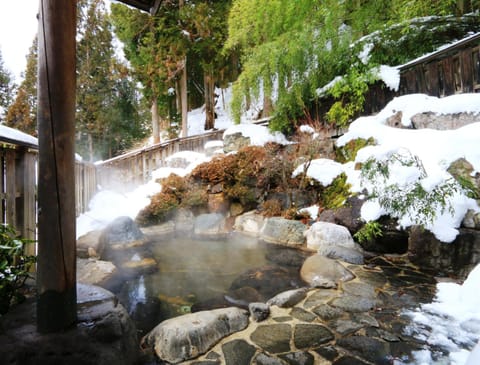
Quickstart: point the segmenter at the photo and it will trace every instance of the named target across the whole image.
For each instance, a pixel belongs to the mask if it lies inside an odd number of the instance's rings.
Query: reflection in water
[[[289,257],[295,250],[279,247],[274,249],[269,245],[259,243],[256,238],[240,235],[232,235],[226,240],[200,240],[176,237],[169,240],[162,240],[154,243],[149,247],[158,263],[158,271],[150,274],[128,279],[117,295],[137,323],[139,330],[143,332],[149,330],[164,319],[190,312],[194,304],[200,309],[206,309],[229,304],[220,303],[231,288],[232,283],[243,273],[249,270],[263,268],[269,271],[278,266],[266,258],[279,255],[272,255],[271,251],[286,250]],[[298,284],[298,267],[291,267],[287,269],[278,269],[285,271],[288,275],[292,274],[295,278],[286,278],[287,285],[292,286]],[[252,291],[261,289],[252,285],[245,285]],[[263,285],[272,285],[268,283]]]

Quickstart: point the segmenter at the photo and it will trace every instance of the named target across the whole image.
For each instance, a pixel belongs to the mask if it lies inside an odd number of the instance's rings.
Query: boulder
[[[279,244],[287,246],[302,246],[305,242],[304,233],[308,227],[300,221],[291,220],[279,217],[273,217],[271,218],[267,218],[260,232],[260,238],[265,241],[271,243]]]
[[[249,235],[254,236],[259,236],[262,228],[265,222],[265,217],[259,214],[254,211],[250,211],[239,216],[235,219],[234,229],[239,232]]]
[[[195,358],[205,353],[223,338],[233,333],[243,330],[248,326],[249,320],[249,312],[238,308],[232,307],[188,314],[163,321],[141,340],[145,348],[153,348],[157,356],[162,360],[171,363],[177,363]]]
[[[172,220],[164,223],[156,225],[145,227],[140,228],[147,238],[149,242],[153,242],[163,238],[169,238],[175,234],[175,224]]]
[[[468,274],[480,261],[480,232],[476,230],[464,228],[459,229],[459,233],[454,241],[450,243],[444,243],[437,240],[433,234],[419,226],[413,226],[410,231],[410,235],[408,245],[408,256],[411,261],[417,265],[428,269],[432,269],[437,273],[442,274],[446,276],[450,275],[460,278],[465,278]]]
[[[237,151],[243,147],[249,146],[251,141],[249,137],[245,137],[241,132],[237,132],[237,133],[228,134],[224,136],[223,143],[223,151],[226,153]]]
[[[346,227],[350,231],[351,235],[355,233],[360,229],[364,223],[360,217],[360,211],[364,201],[360,199],[356,196],[352,197],[349,197],[343,206],[338,208],[334,209],[325,210],[319,214],[318,219],[320,221],[328,222],[337,224]]]
[[[352,248],[341,246],[329,246],[318,250],[318,253],[328,258],[333,259],[340,260],[349,263],[360,265],[364,264],[364,255],[361,248]]]
[[[192,211],[185,209],[181,208],[176,211],[173,221],[174,219],[175,227],[175,231],[181,233],[188,233],[186,234],[193,232],[194,229],[195,217]]]
[[[77,282],[84,284],[95,285],[110,289],[115,283],[118,279],[118,275],[119,273],[116,267],[112,262],[93,259],[83,259],[79,258],[77,261]]]
[[[76,247],[77,253],[77,257],[86,258],[92,257],[94,258],[98,258],[102,256],[104,248],[104,242],[99,239],[103,231],[97,230],[96,231],[92,231],[78,238]]]
[[[228,212],[229,210],[229,201],[225,194],[226,193],[220,192],[219,193],[209,194],[208,195],[208,211],[211,213],[219,213],[224,214]]]
[[[348,281],[353,279],[354,277],[353,273],[336,261],[325,257],[319,254],[316,254],[306,259],[300,271],[301,278],[306,282],[313,287],[336,288],[339,283]]]
[[[216,154],[223,153],[223,148],[224,144],[222,140],[213,140],[206,143],[205,142],[204,148],[204,152],[207,157],[210,157]]]
[[[307,248],[315,250],[322,255],[334,259],[338,259],[355,264],[363,264],[363,250],[358,244],[354,242],[352,237],[347,228],[339,225],[327,222],[316,222],[304,233],[307,241]]]
[[[211,237],[218,238],[226,235],[228,232],[226,229],[226,222],[225,218],[222,214],[218,213],[210,213],[208,214],[202,214],[196,217],[194,221],[194,235],[201,237]]]
[[[326,247],[333,246],[341,246],[355,249],[359,249],[347,228],[336,224],[321,221],[315,223],[309,228],[305,232],[304,234],[306,238],[307,248],[314,250],[320,250]]]
[[[123,216],[117,218],[106,227],[102,232],[100,239],[105,246],[106,250],[124,250],[143,246],[147,243],[147,239],[134,221],[129,217]]]
[[[426,112],[413,115],[411,119],[412,123],[412,127],[415,129],[425,129],[448,130],[457,129],[466,125],[478,122],[480,121],[480,117],[478,113],[465,112],[459,113],[447,114],[443,114],[431,112]]]

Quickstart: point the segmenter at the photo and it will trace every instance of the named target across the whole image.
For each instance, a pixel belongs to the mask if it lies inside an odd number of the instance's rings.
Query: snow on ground
[[[274,142],[285,145],[290,143],[282,133],[278,132],[273,132],[268,129],[269,128],[264,126],[253,124],[239,124],[237,125],[233,125],[227,129],[224,133],[224,137],[230,135],[237,133],[241,133],[245,137],[250,137],[250,145],[262,146],[269,142]]]
[[[480,364],[480,347],[471,354],[467,349],[472,349],[480,341],[480,297],[477,292],[480,287],[480,263],[472,271],[462,285],[454,283],[438,283],[436,297],[434,302],[423,305],[415,311],[411,311],[404,313],[413,318],[414,322],[406,331],[432,346],[437,346],[446,351],[448,355],[444,355],[439,352],[434,354],[427,350],[422,350],[415,353],[416,364],[431,364],[435,363],[456,365],[471,364]]]

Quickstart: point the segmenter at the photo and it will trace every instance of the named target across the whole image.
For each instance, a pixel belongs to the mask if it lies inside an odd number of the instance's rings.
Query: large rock
[[[265,223],[260,232],[260,238],[266,242],[290,246],[302,246],[305,242],[304,233],[308,227],[300,221],[291,220],[279,217],[273,217],[265,219]]]
[[[194,231],[195,220],[195,216],[192,211],[185,209],[181,208],[176,211],[174,218],[175,228],[177,233],[189,234]]]
[[[262,228],[265,222],[265,217],[259,214],[255,213],[255,211],[251,211],[239,216],[235,220],[234,229],[239,232],[249,235],[254,236],[259,236]]]
[[[244,137],[242,133],[238,132],[236,133],[229,134],[224,136],[223,143],[223,149],[225,153],[234,152],[232,151],[237,151],[243,147],[249,146],[251,141],[249,137]]]
[[[327,222],[320,222],[315,223],[305,231],[306,242],[309,249],[317,250],[321,250],[326,247],[333,246],[341,246],[351,248],[358,248],[355,243],[348,229],[339,225]]]
[[[57,364],[88,365],[108,365],[112,364],[129,365],[137,363],[139,356],[139,347],[135,325],[124,308],[113,294],[99,287],[77,284],[77,325],[60,333],[40,334],[36,331],[36,302],[32,299],[18,306],[2,317],[2,328],[6,331],[0,331],[0,358],[2,364]]]
[[[480,121],[480,115],[477,113],[466,113],[442,114],[430,112],[425,112],[423,113],[419,113],[411,117],[412,125],[413,129],[424,129],[424,128],[440,130],[448,130],[457,129],[466,125],[478,122]]]
[[[355,264],[363,264],[363,250],[358,244],[354,242],[352,237],[348,229],[342,226],[327,222],[316,222],[304,233],[307,240],[307,248],[315,250],[322,255],[334,259],[338,259]]]
[[[325,257],[319,254],[316,254],[306,259],[300,271],[301,279],[314,287],[335,288],[341,282],[352,280],[354,277],[353,273],[351,272],[336,261]]]
[[[453,242],[449,243],[444,243],[437,240],[433,234],[419,226],[415,226],[411,228],[409,240],[408,255],[411,261],[419,266],[430,269],[434,269],[437,273],[454,275],[456,277],[465,278],[468,274],[480,261],[480,232],[476,230],[463,228],[459,230],[459,234]]]
[[[77,257],[86,258],[92,257],[94,258],[98,258],[102,256],[104,248],[104,242],[99,239],[103,231],[95,230],[97,231],[92,231],[85,234],[78,238],[76,247],[77,253]]]
[[[361,208],[364,202],[364,201],[355,196],[353,197],[349,197],[343,206],[338,208],[334,209],[325,210],[319,214],[318,219],[320,221],[328,222],[337,224],[346,227],[350,232],[352,234],[356,233],[362,226],[364,224],[360,214]]]
[[[112,262],[92,259],[77,259],[77,281],[84,284],[96,285],[105,288],[111,289],[115,285],[117,280],[119,280],[118,275],[118,271],[116,267]]]
[[[102,232],[100,239],[105,246],[105,250],[120,250],[129,249],[142,246],[146,244],[147,240],[143,233],[131,217],[123,216],[117,218],[106,227]]]
[[[238,308],[231,307],[231,308],[218,309],[210,311],[204,311],[185,315],[167,320],[161,323],[150,332],[143,340],[145,346],[153,348],[156,354],[161,360],[173,363],[177,363],[195,358],[206,352],[223,338],[235,332],[241,331],[247,327],[249,322],[249,312]]]
[[[225,236],[228,232],[226,229],[226,222],[225,218],[222,214],[218,213],[212,213],[208,214],[202,214],[196,217],[194,223],[194,235],[201,237],[218,237]]]
[[[144,227],[140,228],[144,234],[149,242],[154,242],[166,238],[171,238],[175,233],[176,227],[174,221],[168,221],[161,224]]]

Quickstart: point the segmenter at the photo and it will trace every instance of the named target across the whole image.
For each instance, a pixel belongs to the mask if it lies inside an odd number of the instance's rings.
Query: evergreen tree
[[[23,74],[23,80],[17,90],[17,93],[14,102],[9,106],[5,122],[6,125],[20,130],[37,137],[37,74],[38,52],[38,42],[36,36],[27,56],[27,61],[26,70]]]
[[[137,140],[144,137],[145,127],[140,121],[140,114],[141,106],[135,83],[130,76],[128,68],[116,58],[113,43],[113,32],[109,17],[105,7],[104,0],[81,0],[78,4],[79,8],[77,52],[77,78],[76,149],[78,153],[90,160],[109,158],[129,148]]]
[[[0,123],[3,122],[7,109],[12,101],[15,87],[11,73],[5,68],[2,54],[0,49]]]
[[[214,128],[215,110],[215,83],[221,83],[223,75],[221,71],[224,70],[229,60],[227,55],[222,51],[227,35],[226,28],[227,24],[226,21],[231,4],[231,1],[220,1],[204,0],[187,3],[182,10],[182,20],[184,24],[184,28],[188,32],[191,43],[189,45],[190,54],[194,60],[200,64],[203,72],[203,90],[206,114],[205,129],[208,130]]]
[[[120,4],[111,4],[111,15],[116,35],[123,42],[125,55],[135,71],[135,75],[144,87],[143,91],[145,98],[151,102],[152,130],[155,142],[159,141],[160,128],[163,133],[169,129],[171,120],[175,118],[178,103],[171,104],[171,90],[175,90],[177,81],[185,65],[186,47],[188,40],[179,25],[179,5],[173,2],[165,2],[160,8],[159,12],[155,17]],[[181,95],[177,91],[176,95]]]

